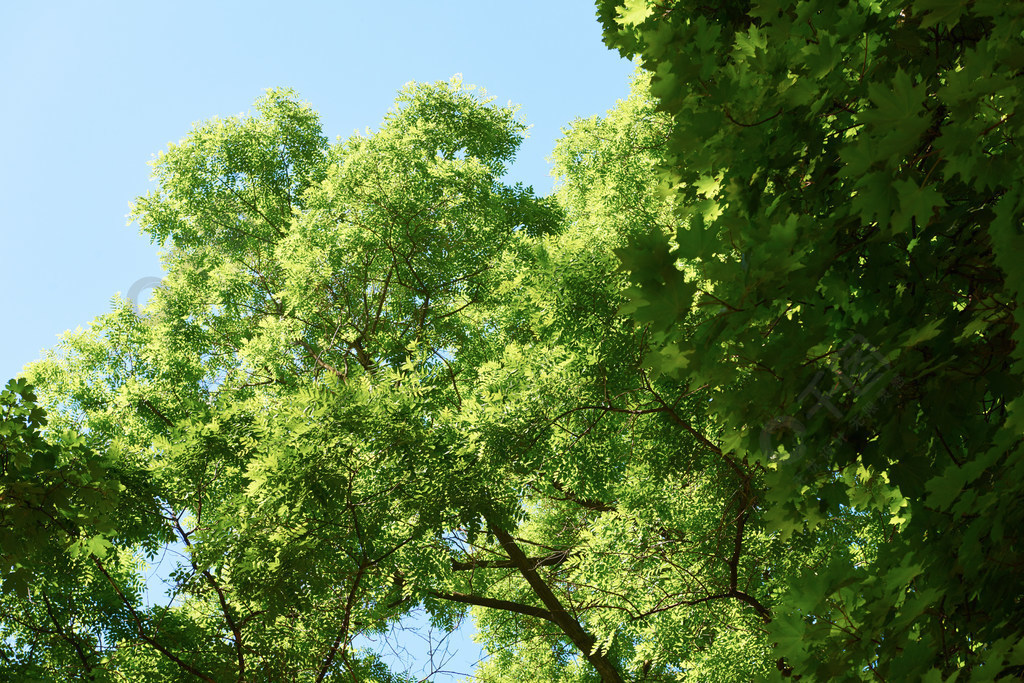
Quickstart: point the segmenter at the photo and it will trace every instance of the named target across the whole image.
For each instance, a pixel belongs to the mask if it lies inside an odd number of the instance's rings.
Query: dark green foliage
[[[1024,5],[1002,2],[860,2],[650,3],[599,2],[606,41],[653,72],[651,91],[673,121],[664,173],[674,192],[680,229],[676,245],[660,232],[635,242],[621,257],[638,286],[633,305],[659,311],[661,355],[686,359],[663,370],[693,383],[729,387],[711,405],[733,456],[767,472],[764,515],[780,533],[814,534],[817,526],[855,504],[866,479],[888,481],[906,498],[907,509],[870,562],[837,556],[824,570],[792,578],[771,627],[784,672],[824,679],[941,680],[957,672],[974,680],[992,680],[1023,664],[1024,489],[1021,312],[1016,299],[1024,287],[1024,254],[1021,134]],[[716,313],[694,334],[683,324],[690,307],[671,313],[696,289],[693,306]]]

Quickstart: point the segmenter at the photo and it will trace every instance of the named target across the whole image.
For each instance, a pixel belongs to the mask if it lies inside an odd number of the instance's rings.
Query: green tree
[[[490,105],[456,82],[408,86],[379,132],[328,146],[312,111],[287,92],[273,91],[256,103],[257,115],[201,124],[153,164],[158,188],[136,203],[138,221],[163,247],[169,275],[142,315],[124,301],[27,371],[51,417],[46,432],[17,452],[58,448],[86,433],[88,454],[121,482],[117,516],[81,520],[76,536],[91,539],[82,550],[62,536],[48,552],[65,559],[60,569],[33,567],[4,593],[7,673],[17,677],[188,680],[402,680],[352,641],[360,634],[380,634],[419,605],[437,626],[451,630],[470,608],[492,658],[477,672],[480,680],[749,680],[772,671],[773,655],[765,626],[789,577],[857,547],[866,558],[890,525],[890,515],[834,514],[811,535],[788,539],[766,526],[760,498],[766,472],[724,451],[709,406],[725,397],[727,388],[674,377],[686,359],[661,353],[659,319],[668,315],[696,333],[712,316],[671,300],[667,311],[637,309],[615,253],[633,241],[674,235],[675,208],[658,175],[672,127],[647,96],[647,79],[637,78],[631,95],[604,118],[576,121],[554,152],[560,189],[549,199],[498,181],[525,130],[511,110]],[[185,547],[171,605],[141,603],[143,562],[171,541]],[[863,488],[864,501],[888,507],[889,488]],[[675,277],[668,261],[653,275]]]
[[[990,680],[1024,673],[1023,572],[1024,460],[1021,456],[1022,314],[1016,299],[1024,287],[1021,125],[1024,6],[1002,2],[729,2],[714,4],[603,0],[597,4],[607,44],[642,60],[660,111],[671,119],[662,181],[670,190],[679,228],[674,235],[655,229],[621,252],[623,267],[632,272],[634,317],[655,323],[651,367],[692,384],[722,388],[709,407],[729,456],[765,473],[759,496],[768,528],[792,543],[815,536],[838,515],[902,510],[892,531],[876,539],[867,556],[852,547],[811,571],[793,573],[782,588],[769,628],[781,676],[836,680]],[[713,313],[693,331],[691,309]],[[872,503],[865,492],[877,484],[889,490]]]
[[[141,315],[124,301],[27,370],[29,384],[15,383],[0,398],[3,674],[23,680],[407,680],[355,645],[356,636],[382,633],[420,606],[437,626],[451,630],[470,610],[491,657],[476,674],[481,681],[752,680],[776,676],[828,680],[945,680],[966,670],[974,681],[1014,674],[1021,659],[1019,393],[1019,164],[1014,163],[1021,18],[1016,8],[978,2],[967,10],[939,3],[688,7],[634,2],[598,4],[611,43],[642,57],[650,71],[606,117],[574,122],[554,152],[559,189],[549,198],[500,181],[526,129],[513,109],[497,107],[457,82],[407,85],[379,131],[329,145],[312,110],[287,91],[269,91],[251,116],[205,122],[154,161],[155,190],[137,201],[134,216],[162,250],[169,275]],[[184,547],[171,604],[147,606],[140,599],[145,561],[170,542]]]
[[[751,473],[725,457],[711,439],[702,389],[646,373],[647,330],[620,315],[627,283],[612,252],[652,222],[671,220],[651,171],[664,127],[639,92],[607,122],[580,122],[559,151],[567,179],[560,196],[544,199],[499,181],[525,130],[510,109],[491,106],[456,82],[407,86],[379,132],[328,146],[310,109],[285,92],[273,91],[256,103],[257,115],[203,123],[153,163],[157,189],[136,202],[135,216],[162,248],[169,274],[142,315],[123,302],[27,371],[52,419],[46,436],[56,444],[60,428],[88,433],[94,452],[109,453],[116,471],[139,482],[129,498],[143,531],[119,526],[63,573],[42,571],[3,597],[15,651],[8,659],[11,675],[63,678],[195,680],[393,679],[369,653],[352,649],[355,635],[380,633],[420,604],[435,623],[450,630],[472,605],[496,660],[484,676],[545,675],[567,680],[673,677],[684,665],[694,670],[753,672],[766,666],[762,629],[770,593],[761,564],[778,565],[780,549],[749,520]],[[169,606],[145,607],[140,597],[142,561],[170,541],[185,546],[185,560],[174,574],[177,597]],[[38,592],[52,583],[65,602],[50,611]],[[61,633],[71,634],[77,660],[49,645]],[[628,205],[631,221],[613,220]],[[100,586],[105,601],[89,602]]]

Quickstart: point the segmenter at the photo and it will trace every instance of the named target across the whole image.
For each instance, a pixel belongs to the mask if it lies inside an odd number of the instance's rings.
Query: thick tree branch
[[[730,577],[730,591],[723,596],[737,599],[753,607],[767,624],[772,618],[772,613],[754,597],[738,589],[738,569],[742,548],[745,526],[749,513],[749,508],[745,508],[738,517],[735,535],[733,552],[728,562]]]
[[[160,411],[146,398],[141,399],[141,403],[145,406],[156,416],[169,427],[174,428],[174,423],[169,418]]]
[[[529,558],[521,550],[511,535],[491,519],[485,517],[489,527],[512,561],[540,600],[547,608],[551,615],[551,621],[557,624],[598,672],[605,683],[622,683],[623,679],[609,659],[603,654],[595,650],[596,639],[586,632],[577,620],[568,613],[546,583],[537,573]]]
[[[193,570],[201,574],[206,582],[215,592],[227,625],[231,631],[236,653],[239,671],[238,676],[238,681],[244,681],[246,668],[243,644],[243,637],[241,627],[232,614],[227,598],[220,584],[208,569],[200,571],[195,561],[190,560]],[[179,520],[175,517],[174,524],[185,546],[192,548],[189,536],[182,527]]]
[[[325,361],[318,355],[313,347],[305,341],[301,339],[296,339],[297,343],[305,349],[322,368],[329,371],[344,381],[347,380],[346,374],[340,371]]]
[[[366,570],[370,565],[365,560],[359,567],[347,600],[343,622],[338,634],[327,654],[316,679],[316,683],[321,683],[328,674],[336,654],[340,651],[342,658],[344,658],[348,647],[348,635],[350,627],[352,614],[359,587]]]
[[[744,483],[744,486],[749,486],[750,475],[732,458],[680,416],[673,407],[666,402],[653,388],[645,373],[643,378],[648,390],[669,416],[675,423],[682,427],[701,443],[704,447],[722,458]]]
[[[552,615],[548,610],[510,601],[454,592],[435,591],[431,590],[428,595],[440,599],[489,608],[512,612],[543,619],[557,623]]]
[[[729,591],[716,594],[697,599],[685,601],[677,604],[684,604],[690,606],[701,604],[715,600],[724,599],[736,599],[749,605],[754,608],[766,623],[770,622],[772,618],[772,613],[760,603],[757,599],[742,591],[736,590]]]

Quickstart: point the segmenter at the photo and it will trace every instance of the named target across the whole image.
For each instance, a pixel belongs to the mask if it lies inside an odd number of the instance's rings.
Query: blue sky
[[[0,125],[5,137],[0,156],[0,289],[3,293],[5,334],[0,335],[0,377],[9,378],[56,341],[56,334],[83,324],[108,309],[114,292],[126,293],[137,279],[161,275],[155,247],[125,222],[130,200],[150,188],[147,161],[160,149],[184,136],[195,121],[245,112],[266,87],[292,87],[319,112],[329,138],[378,125],[404,82],[448,79],[456,72],[504,102],[522,104],[521,114],[533,127],[509,176],[545,191],[551,187],[546,160],[562,127],[576,117],[601,114],[626,94],[631,65],[603,46],[592,0],[505,3],[393,1],[385,4],[338,2],[176,2],[170,3],[126,2],[0,3],[0,62],[6,83]]]
[[[329,138],[377,126],[405,82],[448,79],[456,72],[504,102],[520,103],[522,117],[533,126],[508,177],[546,193],[552,185],[546,160],[562,128],[574,118],[602,114],[627,92],[632,66],[602,45],[592,0],[436,2],[201,2],[71,2],[3,3],[0,7],[0,65],[5,78],[4,105],[0,109],[0,288],[4,305],[0,353],[0,385],[56,342],[57,333],[80,326],[109,309],[111,297],[141,279],[162,275],[155,247],[125,222],[130,200],[150,188],[147,161],[200,120],[245,112],[266,87],[292,87],[318,111]],[[447,668],[466,671],[476,655],[463,632],[451,644],[460,652]],[[397,633],[393,642],[410,649],[414,660],[423,656],[419,638]]]

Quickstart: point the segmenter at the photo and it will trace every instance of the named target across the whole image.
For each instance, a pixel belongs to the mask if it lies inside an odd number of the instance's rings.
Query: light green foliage
[[[660,229],[638,237],[620,255],[635,284],[630,307],[638,321],[655,309],[663,327],[647,364],[679,379],[720,389],[710,407],[728,454],[752,468],[764,471],[767,527],[796,543],[851,510],[897,514],[892,531],[871,537],[872,557],[833,555],[825,567],[787,578],[770,627],[781,675],[826,680],[989,680],[1024,671],[1020,531],[1022,527],[1021,310],[1015,303],[1022,289],[1021,70],[1024,66],[1024,10],[1019,3],[875,2],[606,2],[597,3],[608,44],[642,60],[660,111],[672,120],[662,182],[671,185],[679,230],[675,240]],[[694,331],[691,310],[713,313]],[[867,486],[882,486],[869,500]]]
[[[452,468],[470,456],[446,441],[440,416],[460,390],[450,378],[482,342],[483,332],[466,312],[494,293],[493,265],[520,235],[544,233],[558,224],[558,213],[526,188],[503,186],[498,180],[526,130],[509,109],[492,106],[456,82],[407,86],[379,132],[329,147],[313,112],[288,92],[272,91],[256,103],[256,115],[203,123],[153,162],[157,189],[137,201],[134,216],[163,249],[168,276],[141,317],[122,301],[85,331],[67,335],[62,347],[27,371],[58,426],[84,430],[97,451],[109,453],[115,469],[137,480],[119,523],[134,531],[133,518],[147,522],[144,532],[95,538],[78,551],[90,584],[106,581],[114,603],[99,610],[104,623],[92,626],[73,616],[40,612],[38,574],[28,594],[7,591],[18,654],[7,662],[12,676],[45,669],[54,677],[311,680],[342,674],[391,680],[369,654],[351,652],[354,635],[382,630],[423,598],[439,571],[451,573],[445,534],[475,515],[473,490],[453,491],[451,486],[481,478]],[[171,540],[184,546],[186,561],[174,572],[176,599],[170,606],[145,608],[138,596],[140,562]],[[55,661],[39,644],[62,632],[81,660]],[[18,443],[11,456],[17,468],[33,446]],[[450,625],[465,606],[434,611]],[[5,502],[19,490],[5,485]],[[47,436],[72,444],[53,429]],[[486,493],[489,479],[472,485]]]
[[[753,528],[736,540],[736,517],[748,514],[727,498],[738,484],[705,436],[700,393],[642,369],[647,333],[621,317],[625,281],[612,251],[654,222],[672,218],[652,178],[664,127],[638,89],[607,121],[579,122],[556,153],[564,182],[557,196],[545,199],[499,181],[526,129],[513,114],[454,82],[407,86],[379,131],[327,146],[311,111],[287,92],[272,92],[257,102],[255,116],[204,122],[153,162],[157,189],[137,201],[134,215],[163,250],[169,274],[142,315],[123,302],[27,371],[56,425],[84,431],[126,481],[124,529],[83,546],[76,575],[46,579],[104,587],[106,603],[86,609],[73,591],[62,592],[62,610],[95,609],[97,622],[39,607],[42,574],[32,574],[29,592],[6,594],[18,654],[8,663],[12,675],[87,676],[105,679],[315,680],[344,675],[363,680],[376,660],[351,645],[356,635],[382,633],[416,605],[425,606],[437,626],[452,629],[471,605],[495,662],[481,677],[523,670],[523,656],[554,678],[669,676],[681,659],[706,660],[721,673],[737,666],[725,656],[707,657],[715,618],[742,624],[739,635],[719,638],[715,647],[741,651],[765,609],[752,594],[735,605],[739,582],[765,598],[753,554],[739,553],[744,542],[768,557],[772,541]],[[137,593],[144,561],[172,540],[184,547],[185,559],[173,574],[176,598],[170,605],[143,606]],[[44,646],[57,632],[78,656],[58,658]],[[739,671],[763,666],[762,658],[738,655]],[[678,438],[677,422],[688,420],[699,440]],[[681,623],[708,640],[690,642]],[[669,476],[676,483],[652,496]]]
[[[715,680],[745,680],[770,667],[765,628],[777,579],[860,537],[857,524],[824,529],[800,558],[790,558],[759,517],[753,495],[761,476],[723,455],[707,413],[708,387],[688,385],[645,363],[655,325],[635,325],[622,315],[629,287],[614,252],[652,228],[671,235],[674,216],[655,170],[669,130],[637,79],[632,96],[603,118],[576,122],[554,152],[560,188],[547,200],[499,181],[525,129],[510,109],[494,107],[457,82],[407,86],[379,131],[326,146],[312,112],[287,93],[272,92],[257,102],[256,116],[204,123],[155,160],[156,189],[135,204],[138,221],[163,247],[169,275],[141,315],[123,301],[27,371],[53,418],[46,441],[71,452],[77,439],[57,428],[82,432],[120,482],[116,524],[107,516],[83,520],[82,543],[53,547],[68,569],[54,573],[29,564],[3,597],[15,653],[5,664],[10,675],[177,680],[319,680],[337,676],[389,680],[372,655],[351,645],[358,634],[382,634],[412,609],[423,605],[439,628],[453,629],[470,608],[492,659],[478,671],[481,681],[543,676],[550,680],[673,680],[689,674]],[[171,604],[143,606],[139,592],[145,564],[169,541],[184,547]],[[12,445],[17,462],[44,443]]]

